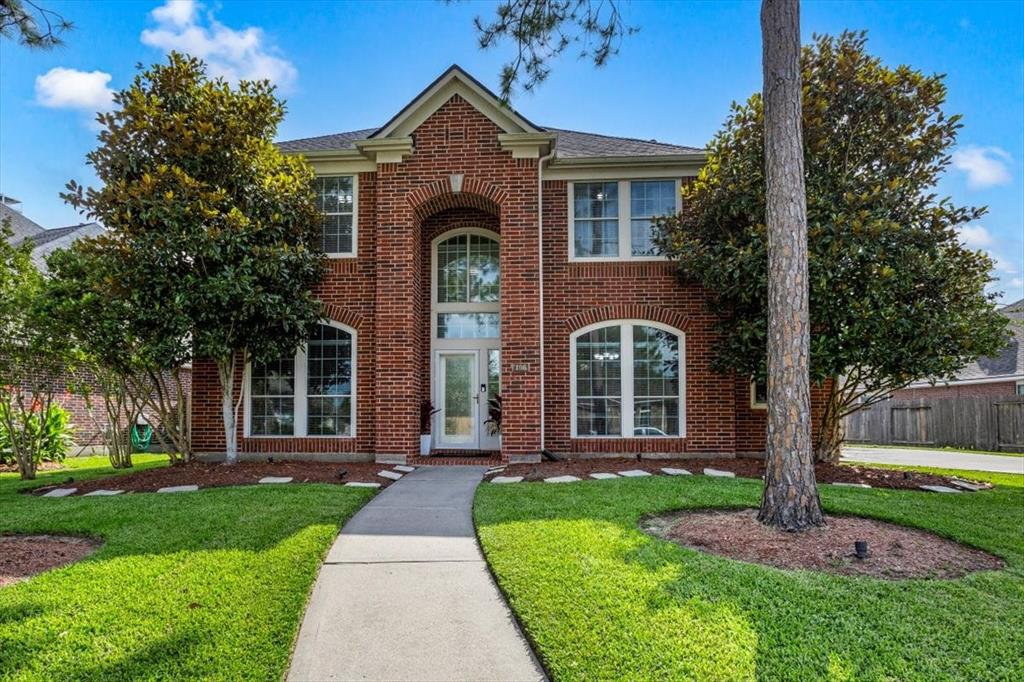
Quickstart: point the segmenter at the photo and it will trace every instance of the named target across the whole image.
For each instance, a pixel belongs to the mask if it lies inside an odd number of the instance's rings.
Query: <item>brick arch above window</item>
[[[500,215],[502,206],[508,198],[507,192],[493,184],[469,177],[455,175],[420,186],[406,195],[406,201],[412,207],[417,220],[421,222],[426,218],[438,212],[454,208],[474,208],[495,215]],[[462,177],[461,181],[454,181],[455,177]]]
[[[331,321],[345,325],[355,330],[360,330],[364,319],[363,315],[350,309],[331,303],[324,303],[323,308],[325,316]]]
[[[681,331],[687,331],[689,320],[687,316],[677,311],[660,307],[642,304],[617,304],[592,308],[577,314],[567,319],[564,323],[566,331],[571,333],[583,328],[600,322],[627,319],[646,320],[663,324]]]

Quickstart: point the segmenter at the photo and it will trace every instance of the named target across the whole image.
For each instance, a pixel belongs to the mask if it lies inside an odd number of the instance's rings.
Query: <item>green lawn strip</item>
[[[954,495],[820,486],[828,513],[865,515],[924,528],[996,553],[1008,562],[1008,570],[973,574],[958,580],[893,582],[769,568],[708,555],[650,537],[636,528],[641,516],[684,508],[728,508],[757,506],[760,482],[695,476],[560,484],[484,485],[478,490],[474,513],[485,554],[510,602],[555,680],[612,679],[900,679],[905,680],[1012,679],[1024,670],[1024,490],[1004,488],[978,493]]]
[[[164,454],[149,454],[141,453],[132,455],[133,468],[115,470],[110,465],[107,456],[68,457],[63,463],[62,469],[39,470],[35,479],[22,481],[17,473],[0,473],[0,495],[23,489],[28,489],[64,483],[70,478],[76,481],[81,481],[115,475],[125,475],[148,469],[161,467],[169,465],[169,457]],[[74,482],[65,484],[69,487],[74,487]]]
[[[847,442],[844,447],[855,448],[897,450],[922,450],[943,452],[951,454],[963,453],[968,454],[981,454],[998,456],[1019,457],[1024,457],[1024,452],[993,451],[978,449],[948,447],[942,446],[910,445],[889,445],[869,443]]]
[[[0,679],[278,679],[283,675],[316,572],[341,524],[374,495],[372,491],[321,484],[297,484],[285,486],[247,486],[174,494],[135,494],[104,498],[77,497],[50,499],[15,494],[10,488],[0,493],[0,532],[83,534],[103,538],[105,545],[88,559],[0,590]],[[98,471],[85,465],[76,471],[99,475]]]
[[[990,483],[994,485],[1018,488],[1024,488],[1024,474],[1005,473],[931,467],[908,465],[892,465],[888,464],[848,461],[844,460],[842,464],[893,470],[915,471]]]

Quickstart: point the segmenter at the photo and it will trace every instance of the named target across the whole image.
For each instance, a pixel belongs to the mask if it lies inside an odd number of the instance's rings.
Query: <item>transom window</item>
[[[346,176],[323,176],[315,178],[314,183],[318,208],[323,214],[323,222],[321,234],[321,248],[329,257],[355,256],[356,234],[356,197],[354,176]]]
[[[653,218],[679,212],[680,182],[673,179],[659,180],[580,182],[571,183],[570,199],[571,203],[570,255],[571,259],[616,259],[661,257],[653,239]]]
[[[482,234],[467,232],[448,237],[436,244],[436,338],[497,338],[500,334],[499,311],[500,288],[499,241]]]
[[[619,321],[585,329],[574,334],[571,342],[572,368],[572,436],[577,437],[677,437],[685,435],[683,363],[684,353],[683,334],[663,325],[647,322]]]
[[[282,358],[263,363],[252,363],[248,388],[249,406],[246,415],[246,435],[256,437],[279,436],[354,436],[355,402],[355,331],[330,323],[318,325],[306,345],[300,348],[293,357]]]

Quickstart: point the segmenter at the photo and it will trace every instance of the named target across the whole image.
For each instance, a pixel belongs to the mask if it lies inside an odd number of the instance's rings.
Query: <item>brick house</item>
[[[697,174],[705,159],[702,149],[537,126],[504,104],[468,74],[454,65],[381,127],[280,143],[286,153],[303,154],[316,169],[330,272],[316,290],[325,307],[325,321],[297,355],[252,368],[247,383],[238,376],[244,414],[239,424],[239,456],[404,461],[420,452],[420,403],[430,400],[439,411],[430,419],[434,453],[499,453],[505,461],[537,461],[543,449],[571,456],[614,454],[726,456],[764,451],[765,413],[749,380],[710,371],[716,333],[700,287],[679,284],[673,264],[653,252],[650,217],[677,210],[681,184]],[[198,362],[193,375],[193,437],[196,453],[224,452],[217,373],[210,362]],[[488,425],[488,399],[502,398],[500,438]]]

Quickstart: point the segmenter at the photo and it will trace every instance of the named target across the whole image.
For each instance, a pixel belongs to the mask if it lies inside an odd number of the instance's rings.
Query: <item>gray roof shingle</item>
[[[10,219],[10,226],[13,231],[13,235],[10,240],[12,245],[16,246],[22,242],[26,237],[34,236],[44,231],[44,228],[4,203],[0,203],[0,220],[5,221]]]
[[[606,157],[624,157],[698,154],[705,151],[699,148],[672,144],[649,140],[611,136],[552,128],[545,129],[556,135],[556,156],[565,159],[572,159]],[[282,151],[295,153],[329,151],[338,151],[354,149],[357,141],[368,139],[377,129],[371,128],[314,137],[278,142],[278,146]]]
[[[37,268],[46,271],[46,257],[55,250],[69,247],[75,241],[82,238],[98,236],[104,232],[105,228],[98,223],[91,222],[72,226],[44,230],[42,234],[32,237],[35,245],[32,251],[32,259]]]

